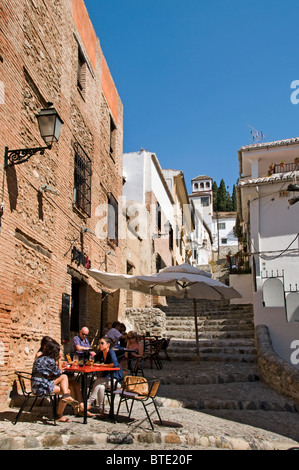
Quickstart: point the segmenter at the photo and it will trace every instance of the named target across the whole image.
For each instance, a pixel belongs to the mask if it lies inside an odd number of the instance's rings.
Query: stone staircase
[[[230,304],[229,301],[207,301],[199,300],[196,303],[199,343],[200,361],[227,362],[246,362],[255,363],[257,360],[254,338],[254,326],[252,305],[238,305]],[[188,299],[183,299],[168,298],[168,305],[160,308],[166,313],[166,319],[167,337],[171,338],[168,351],[170,356],[175,360],[182,360],[184,361],[196,359],[196,343],[193,301]]]
[[[267,429],[287,435],[297,418],[298,406],[293,400],[277,393],[262,381],[258,366],[254,335],[254,322],[252,305],[235,305],[225,301],[197,301],[197,309],[199,344],[199,361],[196,352],[195,330],[193,301],[188,299],[167,298],[167,306],[158,307],[166,313],[167,337],[171,338],[168,349],[171,362],[163,360],[164,367],[161,371],[147,368],[146,375],[158,377],[162,380],[159,394],[162,406],[174,406],[183,407],[199,411],[225,419],[230,427],[232,421],[244,423],[259,428]],[[299,439],[299,433],[295,432],[292,438]]]

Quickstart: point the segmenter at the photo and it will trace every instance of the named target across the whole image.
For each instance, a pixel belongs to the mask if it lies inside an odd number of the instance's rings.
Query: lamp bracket
[[[5,149],[4,168],[18,164],[20,164],[27,161],[30,157],[39,152],[42,156],[43,155],[45,150],[50,149],[51,149],[51,144],[50,146],[25,149],[20,149],[10,150],[6,146]]]

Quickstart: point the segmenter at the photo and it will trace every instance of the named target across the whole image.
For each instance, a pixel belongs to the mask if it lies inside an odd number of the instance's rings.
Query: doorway
[[[85,306],[86,292],[86,285],[77,279],[73,277],[72,280],[71,308],[70,329],[71,332],[79,332],[81,326],[84,322],[86,317],[86,310]]]

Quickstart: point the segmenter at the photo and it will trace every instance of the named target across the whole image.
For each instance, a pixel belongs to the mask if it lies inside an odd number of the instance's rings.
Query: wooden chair
[[[130,376],[126,376],[123,382],[123,386],[121,390],[116,390],[114,393],[119,395],[120,398],[116,415],[117,417],[119,414],[120,407],[123,402],[126,404],[127,410],[129,413],[128,417],[130,418],[135,401],[142,403],[144,409],[148,420],[152,428],[154,431],[154,427],[147,409],[148,405],[154,405],[155,410],[157,414],[161,425],[162,425],[162,422],[155,399],[157,394],[160,383],[160,380],[154,380],[149,382],[143,377]],[[131,399],[132,402],[130,408],[128,408],[128,403]]]
[[[16,424],[20,417],[26,405],[30,398],[32,398],[33,402],[31,406],[29,411],[31,412],[36,403],[37,399],[40,398],[42,399],[41,404],[44,398],[49,397],[52,407],[54,425],[56,425],[56,412],[57,408],[56,397],[55,393],[51,394],[35,395],[31,390],[31,380],[32,374],[27,372],[16,371],[16,372],[23,396],[24,396],[24,400],[16,417],[13,424]]]

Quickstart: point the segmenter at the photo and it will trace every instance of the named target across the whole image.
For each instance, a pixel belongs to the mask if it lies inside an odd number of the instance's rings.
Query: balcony
[[[277,164],[274,164],[273,169],[273,173],[281,173],[292,172],[296,170],[299,170],[299,164],[293,163],[281,163]]]

